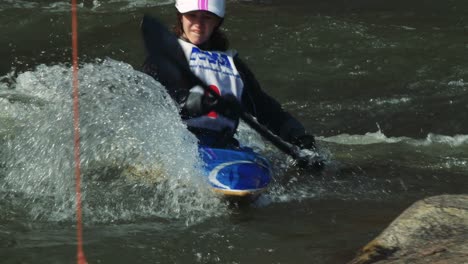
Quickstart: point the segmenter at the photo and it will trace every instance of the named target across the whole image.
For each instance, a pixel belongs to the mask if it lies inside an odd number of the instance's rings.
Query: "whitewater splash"
[[[85,221],[93,222],[123,221],[149,217],[182,218],[191,222],[223,212],[225,205],[214,195],[201,178],[201,166],[195,137],[187,131],[178,114],[178,110],[162,86],[150,77],[133,69],[130,65],[109,59],[82,65],[79,72],[80,94],[80,128],[83,201]],[[23,198],[33,218],[57,221],[74,219],[74,193],[73,130],[71,68],[63,65],[46,66],[41,64],[36,70],[20,74],[11,88],[0,90],[3,99],[0,106],[7,111],[2,123],[8,118],[15,121],[8,131],[10,139],[5,142],[6,174],[3,183],[0,176],[0,186],[8,193],[19,193]]]
[[[79,72],[80,94],[80,112],[81,148],[84,208],[85,221],[103,222],[126,221],[149,217],[177,217],[192,222],[208,217],[226,213],[224,202],[217,197],[199,177],[201,165],[195,137],[187,131],[178,114],[178,110],[162,86],[146,75],[133,70],[129,64],[108,59],[82,65]],[[6,142],[6,163],[7,175],[0,185],[10,193],[21,193],[33,218],[56,221],[69,220],[74,217],[74,198],[73,127],[71,69],[63,65],[46,66],[41,64],[33,71],[23,73],[9,82],[15,84],[0,90],[0,108],[4,109],[1,124],[11,123],[5,130],[11,139]],[[273,202],[284,202],[286,197],[296,200],[314,196],[315,190],[306,189],[297,191],[282,185],[294,161],[263,139],[246,125],[242,123],[237,136],[241,144],[251,147],[272,161],[275,180],[266,196]],[[299,181],[293,188],[300,187]]]

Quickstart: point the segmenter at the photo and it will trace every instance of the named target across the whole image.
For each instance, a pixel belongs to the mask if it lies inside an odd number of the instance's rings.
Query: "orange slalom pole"
[[[71,6],[72,20],[72,39],[73,83],[73,114],[74,136],[74,151],[75,173],[75,191],[76,213],[77,237],[77,264],[87,264],[83,248],[83,233],[82,216],[81,193],[81,170],[80,147],[80,128],[79,124],[80,120],[79,111],[79,96],[78,67],[79,69],[78,60],[78,30],[77,7],[76,0],[72,0]]]

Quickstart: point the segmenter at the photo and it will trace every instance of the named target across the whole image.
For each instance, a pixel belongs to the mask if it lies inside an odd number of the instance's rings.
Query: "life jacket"
[[[197,76],[214,91],[221,96],[232,94],[241,102],[244,84],[238,71],[234,63],[234,56],[238,53],[231,50],[225,52],[217,51],[208,51],[202,50],[196,46],[183,40],[179,39],[179,42],[184,52],[193,73]],[[202,129],[207,129],[220,132],[228,130],[234,132],[238,124],[238,120],[233,120],[213,111],[206,115],[185,120],[186,124],[190,127]],[[191,89],[190,92],[205,93],[202,88],[197,86]]]

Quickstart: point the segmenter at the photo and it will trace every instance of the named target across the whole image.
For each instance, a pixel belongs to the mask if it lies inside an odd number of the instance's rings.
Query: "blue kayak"
[[[265,190],[271,181],[271,167],[269,163],[266,159],[249,148],[229,149],[223,149],[200,146],[199,151],[204,163],[204,168],[205,176],[214,191],[221,193],[227,196],[240,196],[240,197],[256,195]]]

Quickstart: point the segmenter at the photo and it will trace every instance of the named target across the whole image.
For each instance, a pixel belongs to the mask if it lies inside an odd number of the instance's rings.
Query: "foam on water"
[[[442,135],[438,135],[430,133],[428,135],[425,140],[420,143],[420,145],[441,144],[449,145],[451,147],[457,147],[461,146],[466,145],[468,144],[468,135],[458,135],[450,136]]]
[[[180,119],[177,109],[163,87],[145,74],[136,71],[128,64],[108,59],[82,65],[79,72],[80,100],[81,159],[85,221],[103,222],[114,221],[124,221],[150,217],[182,218],[190,222],[222,213],[225,205],[208,189],[206,183],[199,177],[201,165],[198,155],[196,140],[186,129]],[[15,85],[3,93],[29,96],[42,103],[37,105],[26,102],[2,103],[3,107],[10,105],[10,115],[15,116],[15,130],[13,139],[6,141],[6,177],[0,185],[11,193],[21,193],[25,200],[24,204],[30,209],[32,217],[54,221],[74,219],[74,197],[73,126],[71,77],[71,68],[63,65],[46,66],[41,64],[36,70],[19,74]]]
[[[172,0],[160,0],[156,1],[148,0],[110,0],[109,3],[122,3],[126,5],[122,7],[121,6],[120,10],[132,10],[137,8],[148,7],[152,7],[164,5],[172,4],[176,1]]]
[[[15,8],[33,8],[37,7],[38,3],[36,2],[31,1],[15,0],[5,0],[0,3],[0,11],[4,9]]]
[[[84,0],[82,1],[78,1],[77,6],[80,10],[85,10],[93,12],[105,12],[128,11],[134,10],[140,8],[145,8],[173,4],[175,0]],[[70,1],[56,1],[52,0],[46,1],[40,1],[36,0],[34,1],[12,0],[5,0],[0,3],[0,11],[11,9],[38,9],[50,12],[69,12],[71,8],[71,5]]]
[[[454,135],[452,136],[429,133],[427,137],[418,139],[407,137],[387,137],[380,129],[376,132],[370,132],[363,135],[357,135],[341,134],[336,136],[326,137],[321,137],[318,139],[324,142],[345,146],[347,145],[353,150],[346,154],[348,162],[358,164],[365,161],[371,156],[374,161],[384,160],[389,160],[395,162],[401,166],[422,169],[428,169],[445,173],[450,171],[464,173],[468,172],[468,156],[465,155],[468,148],[468,135]]]
[[[358,135],[342,134],[334,136],[326,137],[319,137],[319,139],[326,142],[330,142],[337,143],[345,145],[363,145],[383,143],[387,143],[389,144],[402,142],[408,144],[418,146],[428,146],[438,144],[443,144],[448,145],[452,147],[457,147],[462,146],[468,144],[468,135],[453,135],[455,136],[440,135],[429,133],[425,139],[415,139],[407,137],[387,137],[380,129],[376,132],[369,132],[363,135]]]

